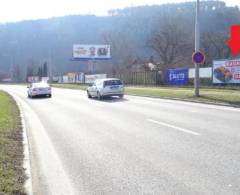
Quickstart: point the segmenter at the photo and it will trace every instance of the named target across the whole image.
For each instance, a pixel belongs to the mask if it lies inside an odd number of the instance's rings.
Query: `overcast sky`
[[[1,4],[0,5],[0,23],[11,22],[34,19],[45,18],[49,18],[55,16],[61,16],[75,14],[88,14],[103,15],[107,15],[107,11],[110,9],[122,8],[131,6],[159,4],[184,2],[184,0],[106,0],[102,1],[98,0],[0,0]],[[226,4],[231,6],[236,5],[240,6],[240,0],[225,0]],[[186,2],[191,0],[185,0]]]

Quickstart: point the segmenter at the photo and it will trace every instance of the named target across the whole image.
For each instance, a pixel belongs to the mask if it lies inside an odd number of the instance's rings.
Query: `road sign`
[[[192,60],[194,64],[203,64],[205,60],[205,56],[202,52],[198,51],[194,52],[192,56]]]

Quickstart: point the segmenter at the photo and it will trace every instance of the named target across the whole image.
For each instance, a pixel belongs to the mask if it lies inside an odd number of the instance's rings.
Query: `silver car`
[[[28,88],[27,93],[30,98],[38,96],[46,96],[50,97],[52,96],[52,92],[51,88],[48,83],[44,82],[40,82],[38,83],[34,83],[30,84],[27,88]]]
[[[110,78],[106,79],[97,79],[92,85],[87,88],[87,92],[88,98],[96,97],[100,100],[104,97],[114,96],[118,96],[119,98],[123,98],[124,94],[124,86],[122,81],[118,79],[114,78]]]

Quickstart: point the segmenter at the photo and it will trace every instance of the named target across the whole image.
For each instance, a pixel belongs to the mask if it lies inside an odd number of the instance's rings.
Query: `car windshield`
[[[106,80],[108,81],[104,81],[104,85],[106,86],[117,85],[122,85],[122,81],[118,80]]]

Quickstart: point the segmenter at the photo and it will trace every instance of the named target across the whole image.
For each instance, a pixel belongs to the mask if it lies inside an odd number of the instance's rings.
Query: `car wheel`
[[[87,91],[87,94],[88,98],[92,98],[92,97],[89,93],[89,91]]]
[[[119,98],[121,99],[125,96],[123,94],[118,96],[120,97]]]
[[[97,97],[99,101],[100,99],[101,101],[102,97],[99,92],[97,92]]]
[[[50,94],[47,96],[50,98],[53,96]]]

